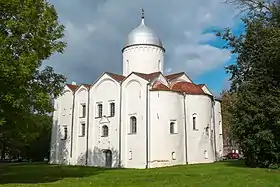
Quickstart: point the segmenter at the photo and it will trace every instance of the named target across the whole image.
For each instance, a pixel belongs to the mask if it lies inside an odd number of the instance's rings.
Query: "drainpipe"
[[[183,97],[183,105],[184,109],[183,107],[184,113],[184,126],[185,130],[184,128],[185,134],[185,154],[186,164],[188,164],[188,147],[187,142],[188,144],[187,135],[188,131],[187,130],[187,110],[185,102],[186,102],[186,95],[184,92]]]
[[[90,101],[90,87],[88,90],[88,96],[87,111],[87,130],[86,145],[86,160],[85,165],[88,165],[88,159],[89,155],[88,150],[89,152],[89,148],[88,144],[89,146],[88,140],[89,142],[89,115]]]
[[[215,162],[217,160],[216,149],[216,130],[215,115],[215,108],[214,107],[215,103],[215,99],[212,97],[213,100],[212,105],[212,109],[213,113],[212,111],[213,119],[213,125],[214,139],[214,150]]]
[[[119,107],[119,160],[118,167],[121,167],[121,152],[122,144],[121,146],[122,140],[121,142],[122,134],[121,127],[122,127],[121,123],[122,115],[122,86],[120,83],[120,92]]]
[[[149,129],[148,131],[149,125],[149,116],[150,118],[149,113],[149,87],[150,83],[147,83],[146,88],[146,169],[149,168]]]
[[[73,94],[73,99],[72,110],[72,114],[71,129],[71,141],[70,139],[71,144],[70,149],[71,147],[70,152],[70,156],[72,159],[73,155],[73,132],[74,120],[74,116],[75,102],[75,91]]]

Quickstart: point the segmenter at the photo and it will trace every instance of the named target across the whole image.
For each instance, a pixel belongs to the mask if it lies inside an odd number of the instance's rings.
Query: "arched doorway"
[[[105,167],[107,168],[111,168],[112,166],[112,154],[111,150],[105,150],[103,151],[105,158]]]

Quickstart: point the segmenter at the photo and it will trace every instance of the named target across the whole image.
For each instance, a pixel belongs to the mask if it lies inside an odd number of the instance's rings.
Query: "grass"
[[[128,186],[151,187],[149,186],[168,187],[174,186],[179,187],[222,187],[226,186],[231,187],[276,187],[280,186],[280,171],[255,168],[256,169],[244,167],[242,162],[238,161],[229,161],[210,164],[204,164],[151,169],[146,170],[128,169],[109,169],[89,167],[83,167],[59,166],[44,164],[4,164],[0,165],[0,186],[17,187],[15,186],[28,187],[32,186],[71,187],[78,187],[98,186],[115,187],[119,186],[123,187]]]

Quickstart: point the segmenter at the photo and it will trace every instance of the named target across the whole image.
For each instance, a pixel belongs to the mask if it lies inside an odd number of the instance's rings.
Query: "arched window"
[[[158,64],[158,71],[160,71],[161,67],[161,61],[159,59]]]
[[[102,125],[102,137],[108,137],[109,131],[108,126],[104,125],[103,127]]]
[[[133,117],[130,117],[130,133],[132,134],[136,134],[137,130],[137,120],[135,116],[131,116]]]

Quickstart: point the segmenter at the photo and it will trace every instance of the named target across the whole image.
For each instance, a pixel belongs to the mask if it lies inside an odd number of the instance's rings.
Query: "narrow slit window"
[[[82,123],[80,129],[81,127],[80,132],[81,130],[80,135],[81,136],[83,136],[81,137],[85,136],[85,123]]]
[[[97,105],[97,117],[101,118],[103,113],[103,105],[101,103]]]
[[[129,151],[129,160],[132,160],[132,151]]]
[[[170,134],[174,134],[175,132],[175,123],[174,122],[170,122]]]
[[[172,152],[172,160],[176,160],[176,153],[174,152]]]
[[[111,117],[115,116],[115,103],[110,103],[110,115]]]
[[[86,117],[86,104],[81,104],[81,116],[82,118]]]
[[[65,140],[66,140],[68,135],[68,130],[66,126],[65,125],[62,129],[62,138],[60,139]]]
[[[193,130],[197,130],[197,115],[195,114],[193,114],[192,119],[193,126]]]

